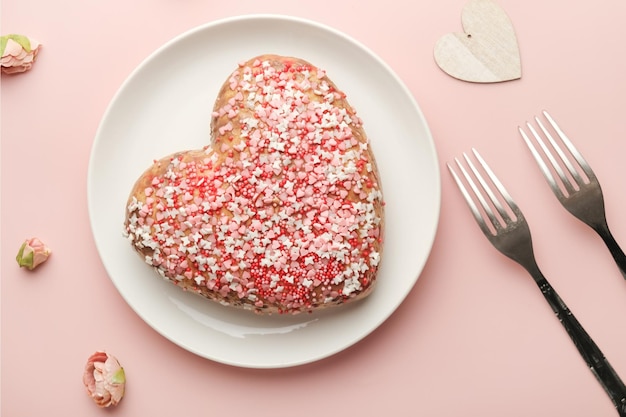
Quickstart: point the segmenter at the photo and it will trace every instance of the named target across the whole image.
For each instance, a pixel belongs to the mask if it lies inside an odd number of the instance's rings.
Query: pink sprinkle
[[[231,122],[226,123],[228,124],[222,126],[218,129],[220,134],[220,135],[224,135],[226,131],[232,131],[233,127]]]

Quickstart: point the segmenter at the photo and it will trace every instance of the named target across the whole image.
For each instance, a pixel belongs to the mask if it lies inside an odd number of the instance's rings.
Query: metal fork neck
[[[590,225],[600,236],[609,250],[623,277],[626,279],[626,256],[615,239],[610,231],[606,222],[595,225]]]

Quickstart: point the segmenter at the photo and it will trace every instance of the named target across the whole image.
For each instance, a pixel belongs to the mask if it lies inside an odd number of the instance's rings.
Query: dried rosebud
[[[0,37],[0,51],[1,57],[0,61],[2,73],[9,74],[24,72],[30,69],[35,61],[41,47],[40,43],[23,35],[9,34]]]
[[[20,267],[25,267],[30,270],[32,270],[47,260],[51,254],[51,250],[38,238],[32,238],[25,241],[21,246],[16,257],[16,259]]]
[[[88,394],[99,407],[104,407],[115,406],[120,402],[124,395],[126,379],[124,370],[116,358],[102,351],[97,351],[89,358],[84,370],[83,380]]]

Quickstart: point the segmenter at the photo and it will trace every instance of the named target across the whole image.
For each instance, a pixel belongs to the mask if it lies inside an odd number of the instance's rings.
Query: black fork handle
[[[557,293],[539,270],[534,271],[530,271],[544,296],[559,320],[567,332],[588,366],[608,395],[616,408],[620,417],[626,417],[626,387],[618,375],[605,357],[600,349],[592,339]]]

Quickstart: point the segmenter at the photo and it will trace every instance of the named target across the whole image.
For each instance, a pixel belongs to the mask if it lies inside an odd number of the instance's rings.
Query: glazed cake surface
[[[376,162],[361,121],[341,90],[329,79],[324,71],[301,59],[274,55],[262,55],[240,64],[222,85],[212,113],[210,145],[203,149],[182,151],[155,161],[135,183],[127,202],[124,232],[133,247],[158,274],[182,288],[223,304],[253,310],[259,313],[299,313],[363,299],[374,289],[383,248],[384,204]]]

